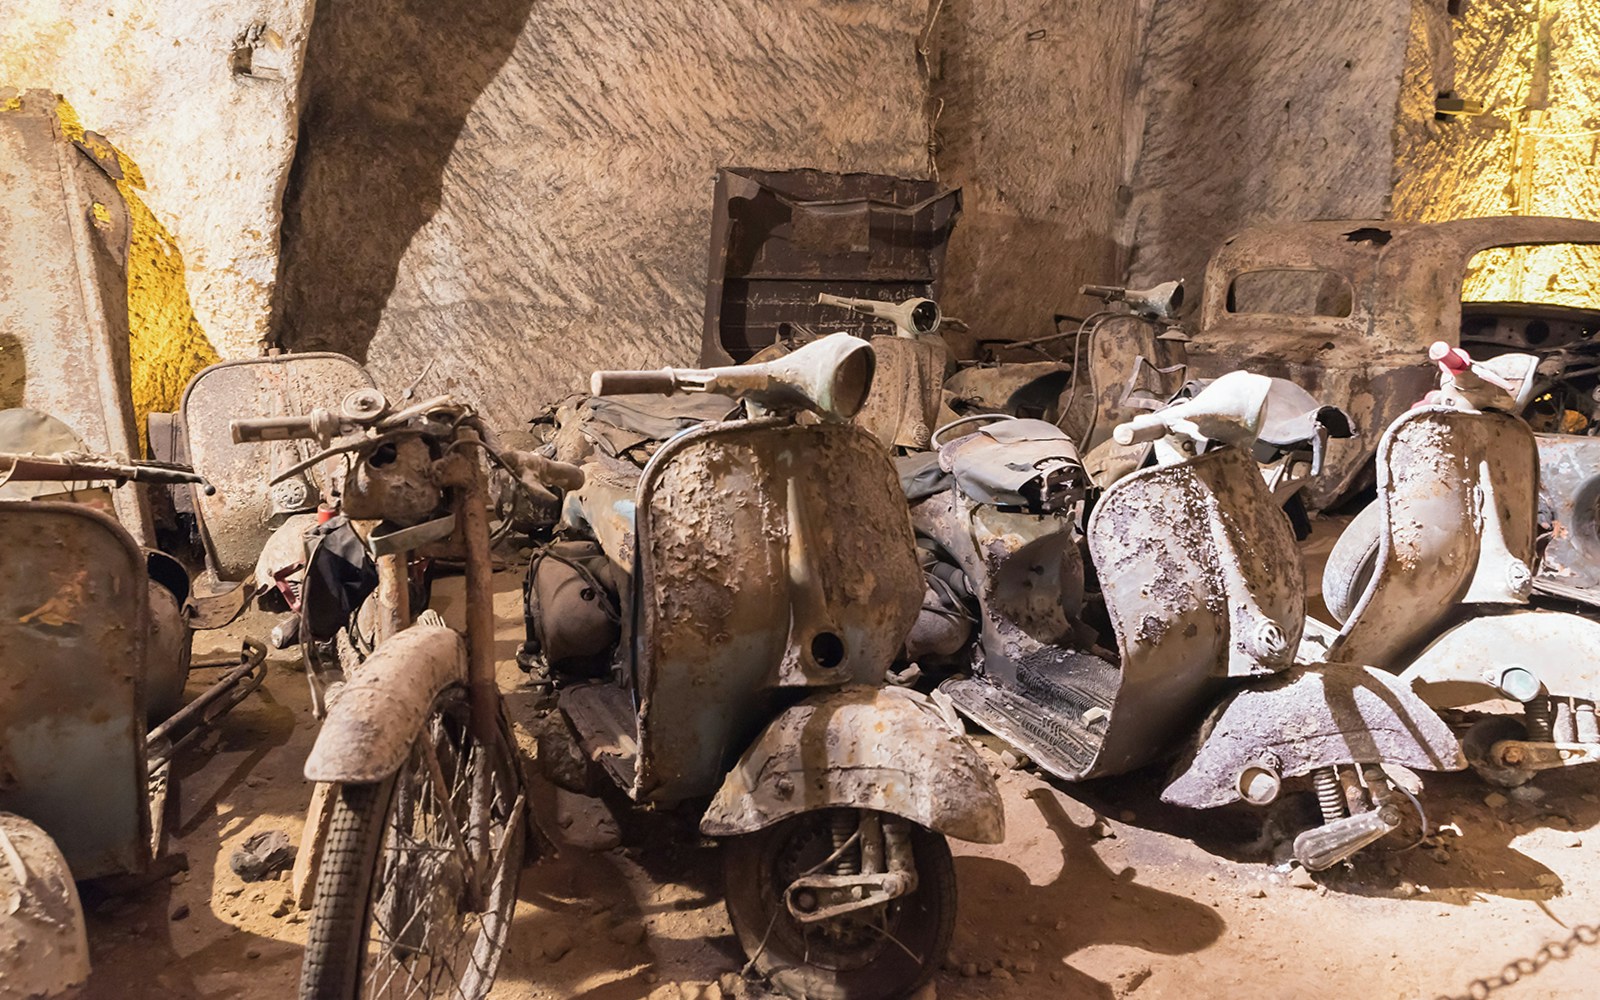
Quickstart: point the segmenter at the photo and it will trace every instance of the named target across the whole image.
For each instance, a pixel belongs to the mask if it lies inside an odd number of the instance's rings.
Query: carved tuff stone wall
[[[1583,0],[1522,0],[1507,2],[1420,3],[1407,60],[1407,85],[1397,130],[1395,217],[1431,220],[1504,214],[1561,215],[1600,220],[1600,7]],[[1544,301],[1592,307],[1595,283],[1600,274],[1600,248],[1553,247],[1481,254],[1464,294],[1471,299]],[[1435,120],[1434,100],[1441,93],[1481,105],[1481,113]]]
[[[842,0],[776,4],[753,0],[603,5],[581,0],[351,4],[322,0],[308,54],[306,114],[287,203],[281,325],[285,347],[343,350],[369,362],[383,387],[399,388],[421,377],[420,391],[460,390],[505,427],[526,419],[544,404],[584,387],[591,369],[691,364],[698,354],[713,169],[719,165],[873,171],[918,176],[926,169],[925,84],[916,53],[926,5],[915,0],[867,4]]]
[[[268,330],[271,292],[277,273],[279,206],[296,135],[298,73],[314,0],[232,0],[228,4],[135,0],[6,0],[0,19],[0,87],[43,88],[62,94],[85,127],[103,133],[134,166],[133,188],[172,239],[161,250],[169,258],[180,251],[197,327],[223,355],[252,354]],[[186,306],[164,301],[150,304],[150,313],[176,339],[192,338]],[[181,384],[187,373],[173,369],[160,385]]]
[[[1123,259],[1115,240],[1124,176],[1124,133],[1132,113],[1129,76],[1136,51],[1139,3],[1074,0],[1045,4],[1032,0],[932,0],[931,114],[939,175],[964,187],[964,214],[954,233],[946,266],[946,311],[970,324],[969,337],[1020,339],[1051,334],[1055,313],[1082,315],[1093,305],[1076,295],[1080,284],[1116,282]]]
[[[1388,210],[1395,157],[1393,136],[1412,17],[1412,0],[1225,0],[1198,4],[1187,0],[1154,0],[1144,34],[1139,83],[1144,119],[1123,235],[1132,252],[1128,279],[1137,286],[1183,276],[1193,289],[1212,250],[1231,233],[1255,224],[1318,218],[1382,217]]]

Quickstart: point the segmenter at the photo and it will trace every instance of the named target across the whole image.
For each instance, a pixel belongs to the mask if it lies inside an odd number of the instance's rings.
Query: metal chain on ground
[[[1521,958],[1506,965],[1495,976],[1476,979],[1469,984],[1466,992],[1458,995],[1441,994],[1434,1000],[1484,1000],[1493,992],[1516,983],[1536,973],[1551,962],[1568,959],[1580,946],[1593,945],[1600,941],[1600,926],[1583,924],[1576,926],[1570,936],[1563,941],[1550,941],[1545,943],[1530,957]]]

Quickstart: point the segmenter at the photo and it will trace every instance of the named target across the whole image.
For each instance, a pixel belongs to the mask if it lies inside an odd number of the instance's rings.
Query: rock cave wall
[[[188,303],[172,304],[155,317],[176,338],[194,337],[186,316],[191,305],[196,328],[222,356],[251,355],[268,333],[271,296],[278,269],[280,204],[297,132],[299,70],[315,0],[232,0],[228,4],[138,0],[6,0],[0,19],[0,87],[48,89],[62,95],[83,127],[104,134],[132,166],[129,193],[141,199],[170,238],[161,253],[182,256],[177,270],[186,274]],[[174,369],[158,382],[181,387],[188,372]]]
[[[1075,0],[1042,4],[1034,0],[933,0],[930,117],[939,176],[964,188],[964,214],[953,235],[946,264],[945,311],[969,324],[968,341],[984,338],[1023,339],[1051,334],[1054,314],[1082,315],[1094,305],[1076,294],[1082,283],[1116,283],[1125,256],[1115,240],[1125,177],[1125,134],[1135,112],[1131,79],[1143,11],[1152,0],[1113,4]]]
[[[1383,0],[1354,4],[1337,0],[1223,0],[1198,4],[1184,0],[1154,0],[1144,31],[1137,81],[1143,127],[1130,154],[1134,164],[1122,239],[1131,250],[1127,280],[1138,287],[1182,276],[1196,292],[1206,259],[1227,236],[1250,225],[1303,219],[1384,217],[1389,207],[1395,156],[1393,134],[1411,32],[1413,0]]]
[[[420,378],[420,392],[460,390],[502,426],[512,427],[568,393],[583,391],[592,369],[692,364],[698,356],[714,170],[721,165],[881,172],[923,177],[927,168],[924,77],[916,53],[927,9],[923,0],[876,3],[824,0],[777,5],[754,0],[710,0],[697,4],[597,5],[584,0],[413,3],[385,0],[360,5],[321,0],[307,56],[305,117],[286,205],[285,257],[278,316],[284,347],[341,350],[369,362],[381,385],[397,390]]]

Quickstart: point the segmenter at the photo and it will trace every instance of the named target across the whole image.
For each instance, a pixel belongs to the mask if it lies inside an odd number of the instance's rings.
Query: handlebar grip
[[[1118,425],[1113,431],[1113,438],[1117,444],[1127,446],[1159,440],[1169,432],[1168,426],[1161,422],[1141,423],[1135,421]]]
[[[671,394],[678,389],[678,378],[670,368],[651,371],[597,371],[592,374],[590,387],[592,396],[602,396],[629,394]]]
[[[232,420],[230,426],[232,439],[235,444],[255,443],[269,441],[317,438],[317,422],[314,414],[304,416],[261,418],[243,418]]]

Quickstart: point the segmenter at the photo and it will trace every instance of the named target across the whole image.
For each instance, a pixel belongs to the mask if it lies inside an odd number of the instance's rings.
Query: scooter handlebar
[[[1158,440],[1170,432],[1165,422],[1155,421],[1146,422],[1139,417],[1134,420],[1117,426],[1113,431],[1113,438],[1118,445],[1129,446],[1139,443],[1146,443]]]
[[[604,396],[628,394],[671,394],[679,389],[679,380],[671,369],[649,371],[597,371],[592,374],[590,386],[591,394],[595,396]]]
[[[339,419],[330,412],[320,408],[307,415],[283,417],[241,418],[230,421],[230,429],[233,443],[240,444],[299,439],[315,439],[324,440],[333,436],[338,430]]]

